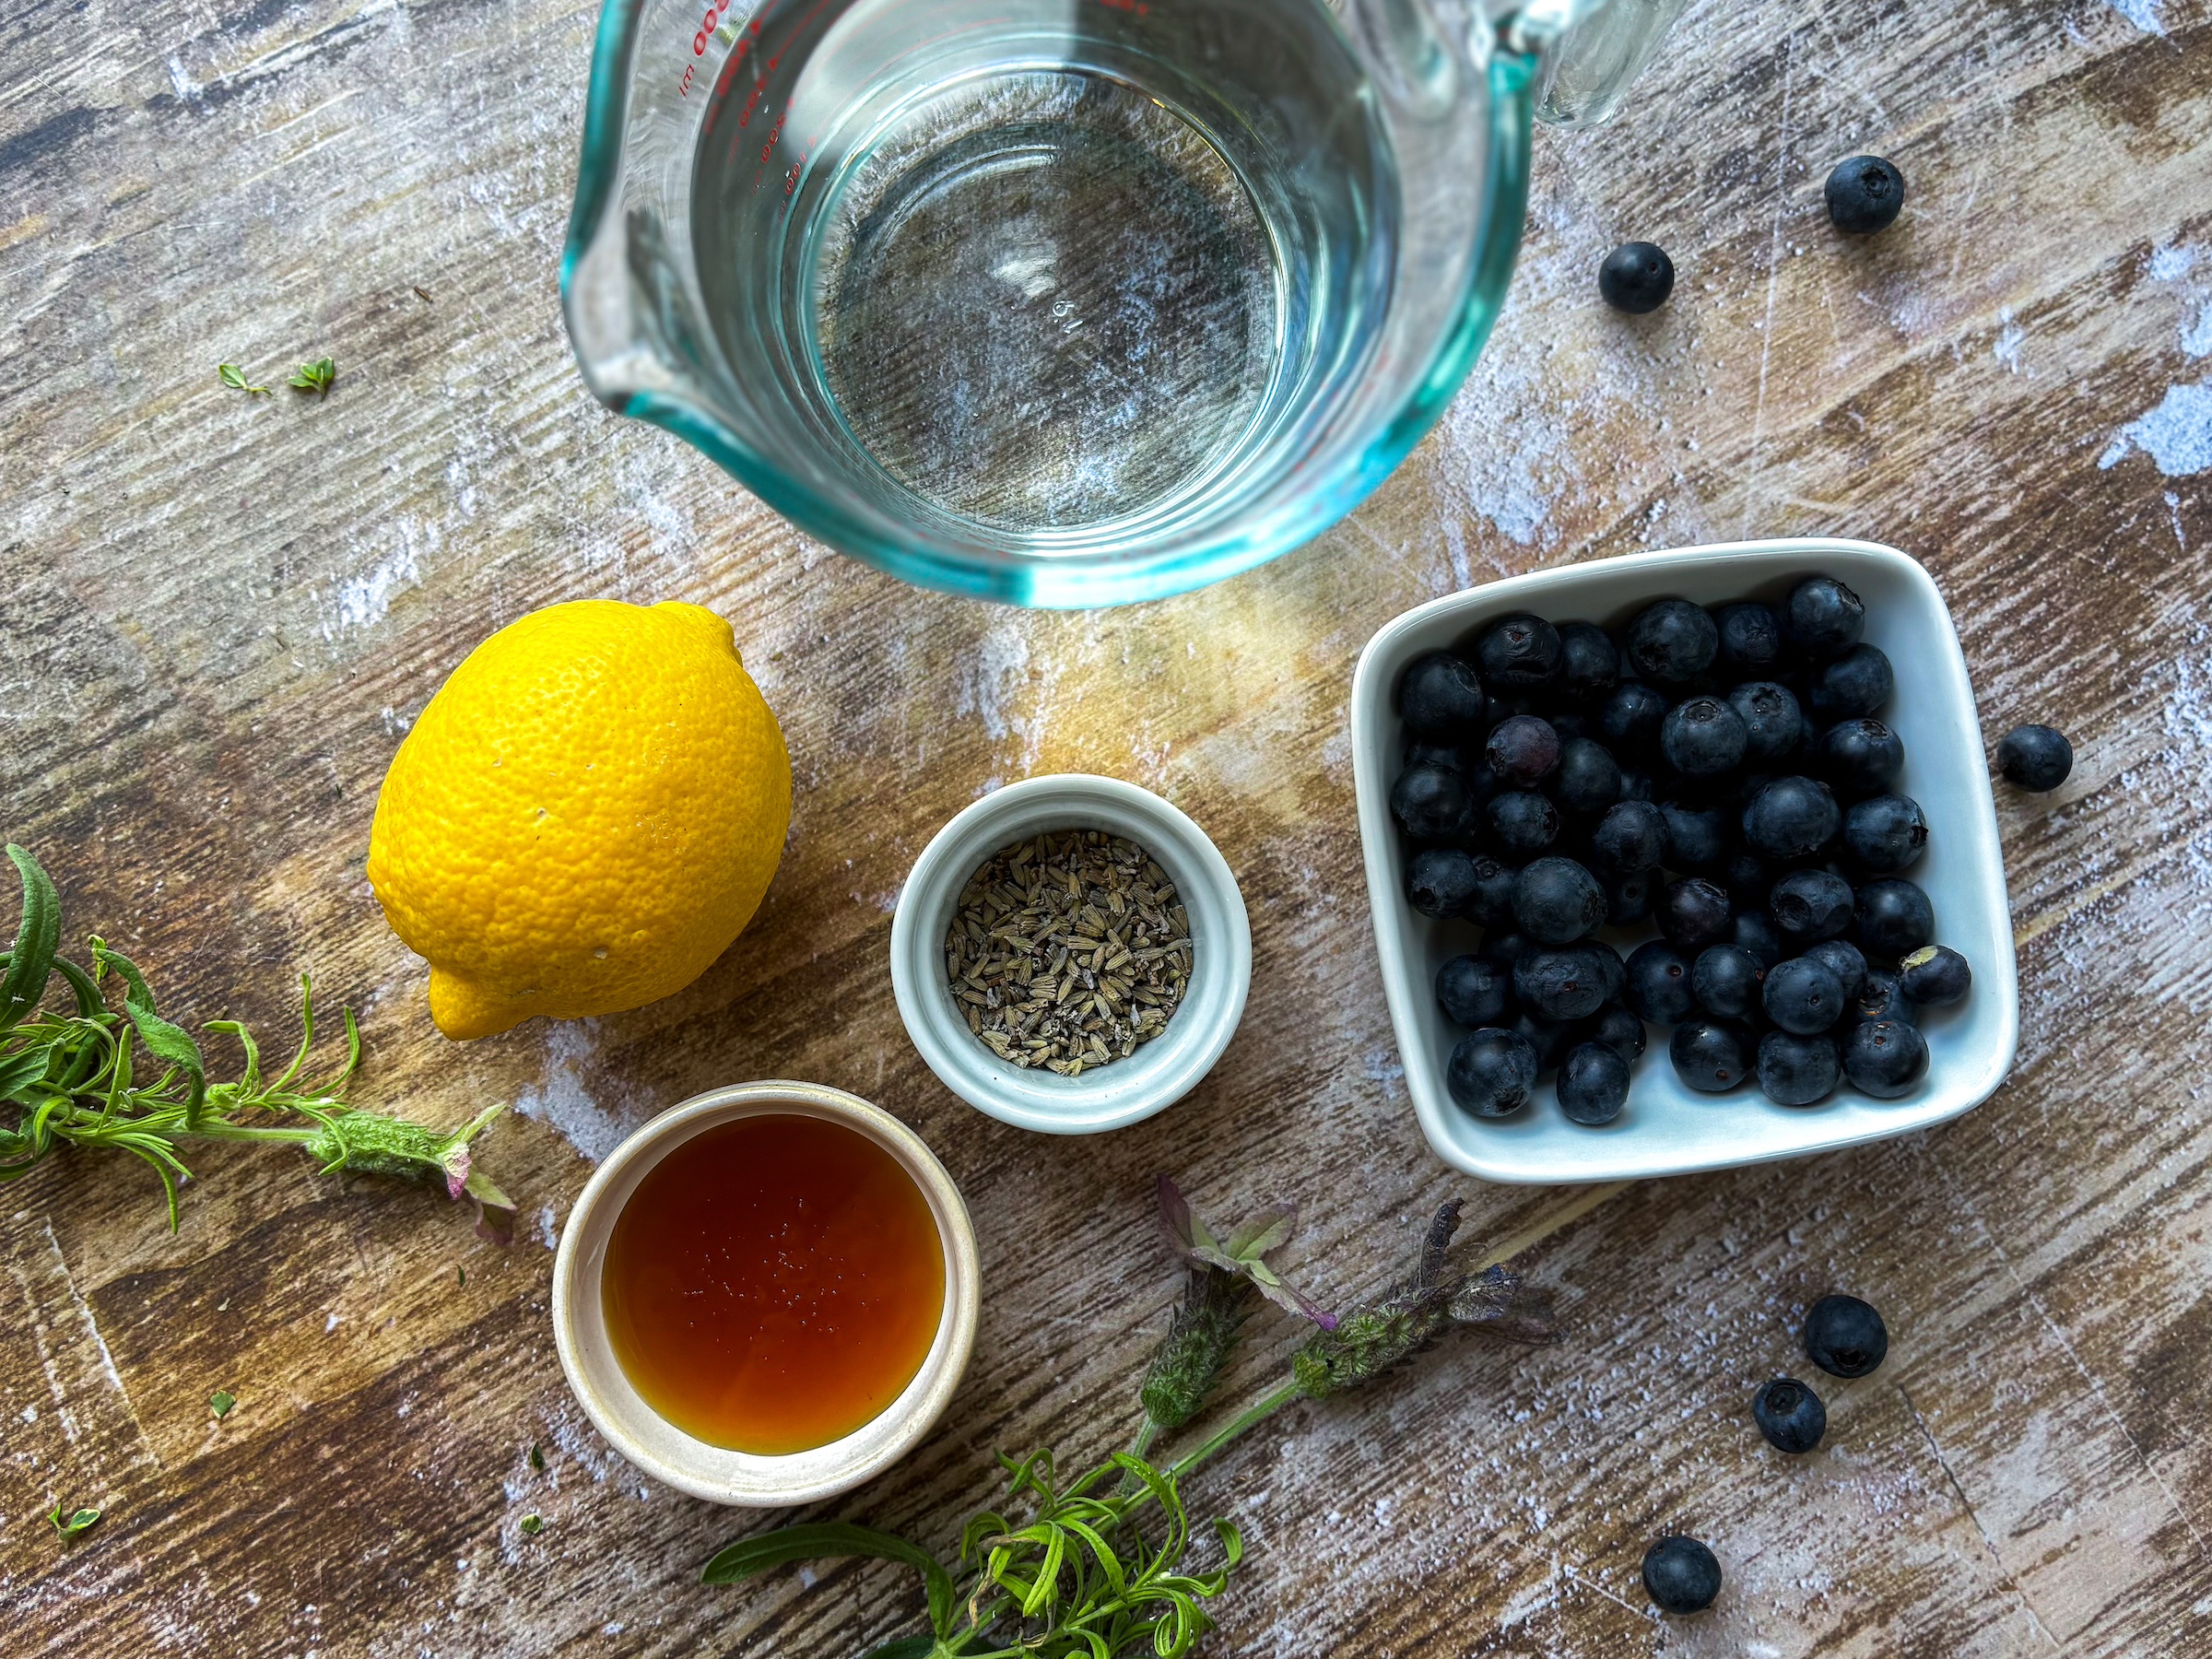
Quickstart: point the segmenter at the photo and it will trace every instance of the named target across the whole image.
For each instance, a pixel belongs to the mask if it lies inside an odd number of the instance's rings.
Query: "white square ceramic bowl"
[[[1959,1115],[1990,1096],[2009,1072],[2018,1037],[2018,971],[1994,810],[1971,687],[1947,607],[1924,568],[1904,554],[1878,544],[1794,538],[1649,553],[1534,572],[1439,599],[1394,619],[1371,640],[1357,668],[1351,711],[1359,824],[1384,985],[1415,1111],[1430,1146],[1450,1164],[1492,1182],[1531,1183],[1591,1182],[1705,1171],[1807,1154],[1918,1130]],[[1715,1097],[1688,1089],[1673,1073],[1664,1028],[1652,1028],[1625,1112],[1613,1124],[1593,1130],[1565,1119],[1547,1078],[1529,1107],[1507,1120],[1478,1120],[1455,1106],[1443,1085],[1447,1060],[1462,1032],[1445,1019],[1432,994],[1436,969],[1476,946],[1480,931],[1465,921],[1434,921],[1415,912],[1404,897],[1407,860],[1387,803],[1406,744],[1393,701],[1401,673],[1419,654],[1472,644],[1487,625],[1515,611],[1618,628],[1647,604],[1672,595],[1712,606],[1744,598],[1779,599],[1804,575],[1832,574],[1861,595],[1868,609],[1865,638],[1890,656],[1898,689],[1882,717],[1904,740],[1907,762],[1897,788],[1923,805],[1932,835],[1927,854],[1906,874],[1931,896],[1939,940],[1965,954],[1975,980],[1964,1003],[1923,1017],[1932,1058],[1926,1077],[1904,1099],[1878,1101],[1846,1087],[1814,1108],[1782,1108],[1750,1087]],[[1606,932],[1625,953],[1654,928]]]

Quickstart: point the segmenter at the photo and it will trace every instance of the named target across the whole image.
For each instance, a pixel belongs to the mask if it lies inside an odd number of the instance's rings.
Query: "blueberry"
[[[1602,813],[1619,798],[1621,772],[1612,755],[1602,744],[1586,737],[1575,737],[1564,744],[1552,792],[1560,806],[1580,814]]]
[[[1741,821],[1745,842],[1753,853],[1769,861],[1784,863],[1799,861],[1818,854],[1836,838],[1842,818],[1831,791],[1825,785],[1797,775],[1775,779],[1759,790],[1743,810]]]
[[[1562,1063],[1556,1088],[1562,1112],[1572,1122],[1595,1127],[1616,1120],[1627,1102],[1630,1083],[1630,1065],[1615,1048],[1602,1041],[1589,1041],[1572,1047]]]
[[[1725,891],[1709,880],[1694,877],[1678,880],[1666,887],[1657,909],[1659,928],[1669,942],[1687,953],[1694,954],[1728,937],[1732,910]]]
[[[1731,942],[1758,959],[1763,966],[1771,969],[1784,959],[1785,947],[1763,908],[1751,910],[1738,910],[1731,921]]]
[[[1664,1612],[1678,1615],[1692,1615],[1710,1607],[1722,1587],[1722,1571],[1715,1556],[1702,1542],[1685,1536],[1672,1535],[1660,1538],[1647,1551],[1641,1563],[1641,1577],[1648,1594]]]
[[[1659,808],[1645,801],[1623,801],[1608,808],[1592,834],[1592,858],[1603,872],[1618,876],[1643,874],[1660,867],[1665,855],[1667,839],[1665,819]]]
[[[1487,700],[1481,681],[1474,666],[1453,653],[1432,652],[1414,660],[1400,678],[1396,705],[1407,729],[1418,736],[1452,742],[1480,730]]]
[[[1830,1030],[1846,1013],[1846,995],[1839,977],[1822,962],[1810,957],[1799,957],[1781,963],[1766,975],[1761,1000],[1766,1018],[1783,1032],[1807,1037]]]
[[[1477,956],[1463,955],[1448,961],[1439,970],[1435,982],[1436,999],[1447,1018],[1459,1026],[1471,1030],[1500,1026],[1506,1017],[1511,1002],[1511,972]]]
[[[1853,1380],[1869,1374],[1880,1366],[1888,1352],[1888,1339],[1885,1324],[1877,1311],[1863,1300],[1847,1295],[1830,1294],[1817,1300],[1808,1311],[1801,1332],[1805,1351],[1815,1365],[1832,1375]]]
[[[1485,928],[1506,926],[1512,923],[1512,898],[1517,873],[1491,857],[1478,853],[1472,856],[1476,877],[1476,888],[1461,909],[1463,914]]]
[[[1832,170],[1825,184],[1825,198],[1831,221],[1839,229],[1851,234],[1873,234],[1885,229],[1897,219],[1904,201],[1905,184],[1900,171],[1887,159],[1867,155],[1851,157]]]
[[[1618,650],[1608,634],[1592,623],[1577,621],[1559,626],[1560,653],[1557,688],[1569,698],[1593,707],[1602,701],[1618,684],[1620,663]]]
[[[1783,634],[1792,646],[1816,662],[1841,656],[1860,640],[1865,619],[1865,604],[1849,587],[1829,577],[1810,577],[1799,582],[1791,592],[1783,613]]]
[[[1540,948],[1524,957],[1513,967],[1512,988],[1521,1006],[1547,1020],[1562,1023],[1583,1019],[1594,1014],[1607,999],[1606,977],[1594,953],[1583,947]]]
[[[1876,715],[1886,705],[1894,689],[1893,672],[1888,655],[1873,645],[1861,642],[1814,673],[1807,688],[1808,702],[1816,717],[1830,722]]]
[[[1455,1102],[1477,1117],[1504,1117],[1526,1105],[1539,1072],[1536,1053],[1525,1038],[1512,1030],[1492,1028],[1477,1031],[1462,1039],[1453,1049],[1446,1072],[1447,1088]]]
[[[1853,1005],[1866,979],[1867,966],[1864,956],[1855,946],[1843,939],[1832,939],[1810,945],[1803,953],[1806,958],[1821,963],[1836,977],[1846,1002],[1846,1012]]]
[[[1465,752],[1455,745],[1421,740],[1407,743],[1404,765],[1407,769],[1422,766],[1438,766],[1465,777],[1468,771]]]
[[[1769,1382],[1757,1392],[1752,1406],[1755,1421],[1767,1441],[1781,1452],[1795,1454],[1806,1453],[1817,1448],[1825,1434],[1827,1417],[1823,1404],[1811,1388],[1786,1376]]]
[[[1515,790],[1500,793],[1488,804],[1487,814],[1495,845],[1509,858],[1522,863],[1542,853],[1557,837],[1560,824],[1557,809],[1546,796],[1534,791]]]
[[[1896,794],[1879,794],[1854,803],[1843,816],[1843,841],[1850,853],[1865,869],[1883,875],[1909,869],[1924,853],[1929,839],[1928,826],[1921,808],[1912,798]]]
[[[1684,685],[1706,672],[1716,659],[1719,645],[1717,627],[1711,615],[1700,606],[1679,599],[1665,599],[1650,606],[1633,619],[1627,633],[1627,657],[1641,677],[1662,685]]]
[[[1899,1098],[1911,1091],[1928,1070],[1929,1053],[1924,1038],[1913,1024],[1897,1020],[1876,1020],[1852,1026],[1842,1040],[1842,1062],[1846,1077],[1861,1091],[1879,1099]]]
[[[1739,851],[1731,854],[1724,866],[1720,879],[1729,895],[1733,905],[1739,911],[1764,911],[1776,878],[1773,870],[1749,852]]]
[[[1641,1018],[1656,1024],[1676,1025],[1688,1018],[1697,1007],[1691,982],[1692,962],[1680,952],[1663,941],[1652,940],[1638,947],[1628,959],[1624,1001]]]
[[[1611,308],[1632,314],[1645,314],[1656,310],[1667,300],[1675,282],[1674,267],[1667,254],[1654,243],[1632,241],[1614,248],[1601,264],[1598,278],[1600,296]]]
[[[1513,915],[1522,931],[1540,945],[1559,946],[1582,939],[1603,923],[1605,905],[1603,891],[1594,877],[1582,865],[1566,858],[1549,857],[1534,860],[1519,873],[1513,899]]]
[[[1629,875],[1606,877],[1600,883],[1604,888],[1606,907],[1606,924],[1619,927],[1638,926],[1650,919],[1662,880],[1661,873],[1648,870]]]
[[[1508,692],[1532,690],[1550,683],[1558,670],[1561,653],[1560,636],[1549,622],[1524,613],[1503,618],[1482,636],[1477,651],[1482,677],[1490,688]]]
[[[1520,1009],[1507,1028],[1525,1041],[1535,1057],[1539,1076],[1550,1072],[1557,1065],[1571,1036],[1571,1028],[1564,1023],[1547,1020],[1527,1009]]]
[[[1830,872],[1818,869],[1795,871],[1776,883],[1769,900],[1770,911],[1784,941],[1801,947],[1841,935],[1853,924],[1855,899],[1849,882]]]
[[[1597,717],[1597,734],[1620,755],[1646,750],[1655,744],[1669,704],[1665,695],[1654,688],[1635,680],[1618,686],[1600,706]]]
[[[1940,946],[1926,946],[1907,954],[1900,961],[1899,988],[1909,1000],[1925,1006],[1947,1006],[1964,998],[1971,988],[1971,973],[1966,959],[1955,950]]]
[[[1666,834],[1665,867],[1691,874],[1717,874],[1724,869],[1728,854],[1729,827],[1727,815],[1722,808],[1671,800],[1661,803],[1659,809]]]
[[[1936,926],[1932,906],[1924,891],[1910,880],[1892,877],[1867,883],[1857,895],[1856,940],[1870,960],[1894,961],[1932,942]]]
[[[1469,820],[1473,808],[1465,780],[1461,774],[1441,766],[1428,765],[1406,768],[1394,783],[1391,794],[1391,811],[1410,836],[1418,843],[1448,841],[1460,833]]]
[[[1478,877],[1473,860],[1466,853],[1456,849],[1430,849],[1415,854],[1408,870],[1407,897],[1414,909],[1430,917],[1443,918],[1458,914],[1476,891]]]
[[[1489,732],[1484,751],[1489,767],[1501,783],[1512,788],[1531,788],[1551,774],[1559,763],[1561,747],[1558,734],[1548,722],[1533,715],[1517,715],[1503,721]]]
[[[1783,686],[1771,681],[1754,681],[1736,686],[1728,695],[1728,703],[1744,724],[1747,739],[1744,752],[1747,762],[1760,763],[1781,759],[1794,751],[1804,733],[1805,719],[1795,696]]]
[[[1871,717],[1841,722],[1829,728],[1821,736],[1818,751],[1819,765],[1827,777],[1841,790],[1857,796],[1885,793],[1901,770],[1905,759],[1903,744],[1888,725]]]
[[[1888,969],[1871,967],[1865,970],[1859,988],[1850,996],[1849,1014],[1853,1023],[1886,1021],[1917,1024],[1919,1006],[1904,995],[1899,975]]]
[[[1747,724],[1730,703],[1710,697],[1696,697],[1681,702],[1669,712],[1662,725],[1661,749],[1668,763],[1686,777],[1712,778],[1731,771],[1744,759],[1747,739]]]
[[[1836,1041],[1824,1034],[1806,1035],[1771,1030],[1761,1036],[1757,1060],[1757,1073],[1762,1091],[1778,1104],[1795,1107],[1813,1105],[1832,1093],[1841,1079],[1841,1062]]]
[[[1631,1063],[1643,1053],[1647,1040],[1644,1021],[1630,1008],[1618,1003],[1608,1005],[1583,1028],[1582,1034],[1585,1040],[1608,1044],[1626,1060]]]
[[[1676,1025],[1670,1043],[1670,1057],[1679,1078],[1689,1088],[1703,1092],[1724,1092],[1745,1082],[1755,1071],[1755,1045],[1749,1030],[1733,1021],[1698,1017]]]
[[[2051,726],[2023,724],[2009,730],[1998,744],[1997,756],[1999,770],[2007,782],[2023,790],[2041,793],[2056,789],[2066,780],[2073,767],[2074,752],[2069,740]]]
[[[1714,615],[1719,636],[1719,662],[1733,677],[1756,677],[1769,674],[1783,662],[1785,653],[1782,625],[1771,606],[1757,603],[1736,603],[1723,607]]]
[[[1767,971],[1754,955],[1730,943],[1710,946],[1697,956],[1692,967],[1691,986],[1700,1006],[1709,1014],[1741,1021],[1753,1014],[1760,1006],[1762,982]]]

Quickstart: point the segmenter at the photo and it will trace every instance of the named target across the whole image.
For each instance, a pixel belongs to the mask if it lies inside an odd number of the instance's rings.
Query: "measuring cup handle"
[[[1500,23],[1500,40],[1510,49],[1528,53],[1539,60],[1535,115],[1546,124],[1571,129],[1599,125],[1616,114],[1631,86],[1655,57],[1672,26],[1686,8],[1688,0],[1529,0]]]

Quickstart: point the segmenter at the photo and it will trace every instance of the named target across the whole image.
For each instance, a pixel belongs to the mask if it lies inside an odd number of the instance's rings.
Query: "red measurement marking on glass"
[[[1148,16],[1150,7],[1146,0],[1099,0],[1100,4],[1109,8],[1141,17]]]

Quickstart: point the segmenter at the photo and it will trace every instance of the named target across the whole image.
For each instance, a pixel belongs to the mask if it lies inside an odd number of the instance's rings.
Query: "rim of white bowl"
[[[897,904],[890,949],[894,991],[902,1020],[925,1063],[953,1093],[994,1119],[1042,1134],[1098,1134],[1149,1119],[1183,1097],[1207,1075],[1236,1032],[1249,994],[1253,952],[1248,914],[1235,876],[1216,845],[1185,813],[1147,789],[1120,780],[1080,773],[1034,777],[986,794],[949,820],[917,858]],[[1073,1078],[1008,1065],[971,1034],[943,982],[942,942],[961,890],[978,867],[994,853],[1037,833],[1071,828],[1105,830],[1137,842],[1169,874],[1190,918],[1194,966],[1183,1001],[1161,1035],[1129,1056]]]
[[[694,1497],[734,1507],[775,1509],[830,1498],[865,1483],[905,1457],[933,1428],[949,1403],[971,1358],[980,1315],[981,1269],[972,1223],[959,1188],[927,1145],[896,1117],[857,1096],[820,1085],[777,1080],[728,1087],[694,1097],[649,1121],[603,1161],[572,1206],[560,1237],[554,1270],[552,1317],[559,1359],[574,1395],[601,1434],[626,1460],[652,1477]],[[890,1406],[853,1432],[826,1445],[789,1455],[762,1455],[717,1447],[689,1435],[653,1410],[623,1371],[606,1330],[600,1284],[606,1248],[616,1220],[643,1178],[675,1148],[708,1130],[751,1115],[812,1116],[850,1127],[890,1153],[920,1188],[930,1206],[945,1250],[945,1300],[936,1336],[915,1376]]]

